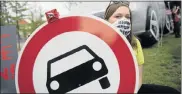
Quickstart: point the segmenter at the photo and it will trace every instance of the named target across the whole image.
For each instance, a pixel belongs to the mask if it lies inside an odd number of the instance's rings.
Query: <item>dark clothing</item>
[[[142,85],[138,93],[139,94],[144,94],[148,93],[155,94],[168,94],[166,93],[171,94],[180,94],[180,92],[173,88],[167,86],[163,86],[150,84],[142,84]]]
[[[175,37],[180,37],[180,22],[174,22],[174,31]]]
[[[175,20],[178,18],[175,18],[179,16],[177,16],[177,12],[176,14],[174,13],[172,13],[173,20],[174,26],[174,31],[175,37],[180,37],[180,18],[177,19],[179,20]],[[178,11],[179,11],[179,10],[178,9]]]

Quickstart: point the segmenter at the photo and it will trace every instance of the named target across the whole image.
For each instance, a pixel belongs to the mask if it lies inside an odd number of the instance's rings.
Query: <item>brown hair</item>
[[[107,20],[108,22],[109,19],[113,14],[119,7],[124,6],[128,8],[130,12],[130,16],[131,15],[131,11],[128,5],[123,3],[119,3],[115,4],[113,3],[114,4],[110,4],[107,8],[105,12],[105,18],[104,16],[105,20]],[[132,29],[131,27],[131,32],[129,36],[127,36],[127,39],[133,48],[136,48],[137,46],[136,47],[137,43],[136,38],[133,34]],[[131,25],[132,28],[132,17],[130,17]]]

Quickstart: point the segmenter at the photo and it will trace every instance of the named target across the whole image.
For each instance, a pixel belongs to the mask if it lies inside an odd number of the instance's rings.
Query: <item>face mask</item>
[[[122,19],[119,19],[115,22],[113,24],[116,28],[117,26],[117,30],[118,28],[121,33],[122,31],[122,33],[126,38],[131,32],[131,25],[130,20],[129,20],[125,18],[120,18]]]

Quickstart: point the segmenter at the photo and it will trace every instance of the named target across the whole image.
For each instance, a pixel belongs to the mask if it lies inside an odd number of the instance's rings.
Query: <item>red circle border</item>
[[[134,63],[134,60],[130,51],[126,43],[122,38],[114,29],[103,23],[95,19],[93,19],[88,17],[74,16],[70,16],[72,17],[68,17],[62,18],[52,23],[48,24],[39,30],[30,40],[26,46],[20,58],[18,70],[18,83],[19,93],[35,93],[34,87],[33,84],[33,69],[36,58],[39,52],[44,45],[50,40],[56,36],[66,32],[71,32],[78,31],[87,32],[92,34],[98,37],[108,44],[109,46],[112,50],[114,52],[119,64],[120,72],[120,84],[118,88],[118,93],[134,93],[135,89],[136,79],[136,71]]]

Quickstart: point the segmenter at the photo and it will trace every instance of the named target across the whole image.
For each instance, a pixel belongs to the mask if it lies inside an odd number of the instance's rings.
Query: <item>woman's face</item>
[[[125,6],[122,6],[118,8],[108,20],[111,24],[118,20],[118,19],[122,19],[120,18],[124,17],[129,20],[130,20],[130,13],[129,8]]]

